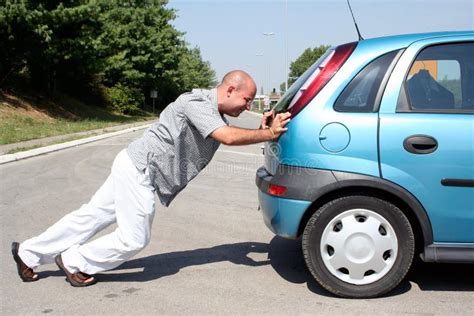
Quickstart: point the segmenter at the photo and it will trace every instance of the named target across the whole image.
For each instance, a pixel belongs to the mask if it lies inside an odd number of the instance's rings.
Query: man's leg
[[[147,175],[136,168],[125,151],[118,155],[111,172],[114,191],[114,200],[117,228],[114,232],[83,245],[77,244],[65,251],[61,256],[65,267],[70,273],[80,272],[91,274],[112,269],[116,267],[136,254],[147,245],[150,239],[152,222],[155,210],[155,201],[154,190]]]
[[[20,245],[18,254],[21,259],[28,267],[33,268],[42,264],[53,263],[55,257],[73,245],[83,243],[88,240],[99,231],[108,226],[115,221],[114,193],[113,180],[111,174],[91,199],[89,203],[85,204],[79,209],[65,216],[40,235],[27,240]]]

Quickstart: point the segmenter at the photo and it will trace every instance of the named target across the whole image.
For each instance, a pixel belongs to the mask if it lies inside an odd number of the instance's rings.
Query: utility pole
[[[267,57],[268,59],[268,90],[270,95],[271,89],[271,78],[270,74],[271,68],[271,64],[269,56],[270,56],[270,54],[269,52]],[[273,32],[263,32],[262,34],[267,37],[269,37],[275,35],[275,33]],[[270,52],[270,49],[267,50]]]

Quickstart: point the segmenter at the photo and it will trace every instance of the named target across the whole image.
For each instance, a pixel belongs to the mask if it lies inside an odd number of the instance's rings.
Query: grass
[[[65,95],[58,95],[53,98],[44,97],[39,94],[32,92],[15,93],[0,91],[0,145],[14,143],[34,139],[104,128],[117,125],[154,119],[157,117],[148,112],[142,111],[137,114],[132,116],[115,113],[111,110],[94,106],[89,106],[77,100]]]
[[[0,144],[9,144],[27,140],[42,138],[52,136],[59,135],[104,128],[117,125],[123,123],[127,123],[141,121],[140,119],[136,120],[113,121],[86,119],[78,121],[70,121],[63,119],[57,119],[52,122],[36,119],[26,115],[20,114],[15,114],[11,115],[4,115],[0,116]]]

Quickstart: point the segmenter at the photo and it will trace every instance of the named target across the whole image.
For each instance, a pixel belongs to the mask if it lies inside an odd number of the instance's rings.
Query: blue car
[[[292,85],[274,108],[277,113],[289,111],[293,115],[287,131],[278,140],[266,143],[264,148],[265,164],[257,172],[256,181],[259,191],[259,202],[265,224],[277,235],[292,239],[301,237],[303,253],[309,271],[320,285],[337,296],[356,298],[377,297],[390,291],[401,282],[409,270],[415,255],[428,262],[474,263],[474,31],[460,31],[404,35],[362,40],[331,48]]]

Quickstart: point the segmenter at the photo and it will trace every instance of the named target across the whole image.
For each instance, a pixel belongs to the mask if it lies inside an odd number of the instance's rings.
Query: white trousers
[[[79,271],[91,274],[112,269],[116,267],[136,254],[148,244],[151,234],[151,227],[155,210],[155,202],[154,189],[147,174],[140,171],[136,168],[124,149],[115,158],[110,175],[88,203],[84,205],[79,209],[65,216],[41,234],[22,243],[19,249],[19,255],[26,265],[32,268],[42,264],[52,263],[58,254],[62,254],[63,263],[70,272],[74,273]],[[117,229],[113,232],[89,242],[88,241],[97,233],[113,223],[117,223]]]

